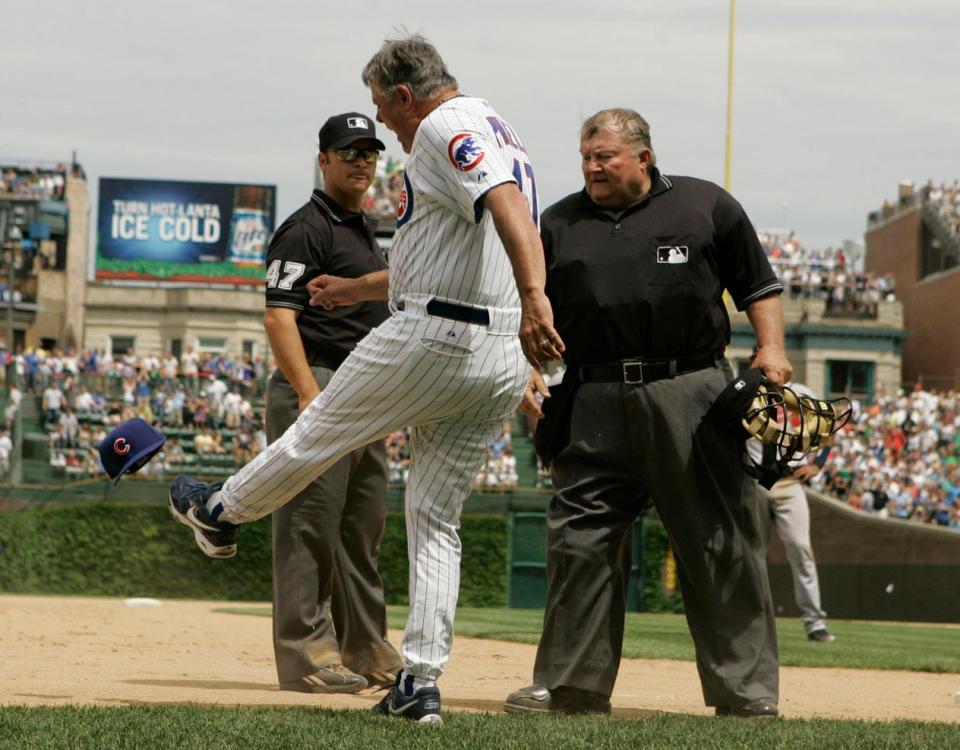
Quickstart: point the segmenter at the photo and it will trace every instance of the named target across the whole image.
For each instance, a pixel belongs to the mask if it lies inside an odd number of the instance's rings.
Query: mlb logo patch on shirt
[[[666,264],[679,264],[688,262],[689,251],[688,246],[657,246],[657,263]]]

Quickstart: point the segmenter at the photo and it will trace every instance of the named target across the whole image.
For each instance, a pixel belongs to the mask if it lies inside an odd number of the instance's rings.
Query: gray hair
[[[390,96],[397,85],[407,84],[418,101],[425,101],[444,91],[458,88],[458,83],[450,73],[435,47],[421,35],[415,34],[402,39],[387,39],[379,50],[366,65],[362,73],[362,81],[367,86],[373,85],[382,92]]]
[[[580,137],[581,141],[592,137],[602,130],[612,131],[620,135],[624,141],[631,145],[638,156],[643,149],[649,149],[651,153],[651,166],[655,165],[656,159],[652,146],[649,124],[640,114],[633,110],[622,108],[612,108],[599,111],[584,122],[581,128]]]

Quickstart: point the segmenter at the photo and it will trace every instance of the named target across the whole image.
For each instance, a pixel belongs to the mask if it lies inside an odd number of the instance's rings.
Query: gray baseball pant
[[[386,491],[385,449],[382,441],[376,441],[347,454],[272,515],[273,555],[273,637],[279,683],[293,682],[331,664],[341,663],[355,673],[398,672],[402,659],[386,638],[387,623],[382,581],[377,566],[380,542],[384,531]],[[271,444],[295,421],[299,413],[297,394],[278,368],[269,381],[267,392],[267,435]],[[312,371],[321,389],[326,386],[334,371],[314,366]]]
[[[551,464],[555,493],[548,512],[548,600],[533,679],[551,689],[566,686],[611,695],[618,671],[622,646],[628,568],[625,550],[632,524],[651,498],[673,544],[688,624],[695,643],[697,664],[706,705],[732,707],[760,698],[778,699],[778,653],[774,614],[766,570],[765,547],[759,529],[758,484],[741,470],[741,443],[703,418],[712,402],[732,378],[728,363],[721,368],[710,368],[646,384],[588,383],[581,386],[573,403],[569,444]]]
[[[822,608],[816,563],[810,539],[810,515],[808,503],[802,484],[794,479],[786,478],[774,484],[768,492],[770,511],[778,534],[784,546],[791,571],[796,604],[801,611],[801,618],[807,634],[825,628],[826,613]]]

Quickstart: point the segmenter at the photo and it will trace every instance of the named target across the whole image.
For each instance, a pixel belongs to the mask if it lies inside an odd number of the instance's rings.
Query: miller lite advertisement
[[[223,284],[262,287],[263,267],[269,241],[274,230],[276,186],[177,181],[101,178],[99,188],[96,279],[104,281],[141,281],[186,284]]]

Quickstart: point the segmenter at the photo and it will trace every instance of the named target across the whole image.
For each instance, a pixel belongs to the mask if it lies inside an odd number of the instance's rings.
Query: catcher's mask
[[[852,406],[848,398],[823,400],[799,394],[788,386],[776,387],[769,384],[760,369],[752,368],[743,376],[730,383],[718,396],[711,407],[709,416],[725,427],[732,429],[744,439],[752,437],[764,444],[775,446],[776,464],[772,467],[763,467],[751,459],[744,465],[747,472],[758,479],[767,489],[789,470],[789,462],[801,459],[812,451],[824,446],[832,435],[847,423],[852,413]]]

